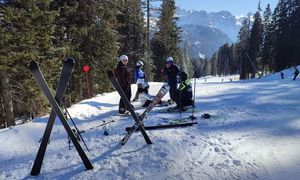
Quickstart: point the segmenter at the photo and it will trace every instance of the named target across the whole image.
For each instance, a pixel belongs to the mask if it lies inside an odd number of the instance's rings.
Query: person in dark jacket
[[[131,74],[127,66],[128,62],[128,56],[124,55],[121,55],[119,58],[119,62],[117,66],[114,71],[116,77],[124,93],[129,101],[130,101],[131,97]],[[126,108],[122,98],[121,98],[119,102],[119,113],[121,114],[125,114],[127,109]]]
[[[295,66],[294,68],[295,70],[293,74],[294,74],[293,80],[297,80],[296,79],[299,74],[299,71],[297,67]]]
[[[181,71],[178,75],[177,77],[180,84],[177,90],[176,89],[175,97],[174,101],[176,102],[176,109],[181,109],[185,107],[186,106],[194,106],[193,97],[193,92],[190,80],[188,78],[188,74],[183,71]]]
[[[177,89],[177,79],[176,77],[180,71],[180,69],[174,62],[172,57],[168,57],[164,68],[163,70],[163,74],[166,75],[167,75],[167,80],[168,84],[170,87],[169,94],[170,92],[170,97],[174,102],[175,100],[175,93]]]

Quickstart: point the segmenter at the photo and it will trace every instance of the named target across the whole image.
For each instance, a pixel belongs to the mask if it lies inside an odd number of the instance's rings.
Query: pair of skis
[[[108,74],[108,76],[112,83],[116,89],[117,91],[120,95],[126,107],[126,108],[131,114],[135,122],[135,123],[140,124],[142,121],[142,119],[136,115],[136,114],[130,103],[117,80],[115,76],[113,71],[109,71]],[[152,144],[152,143],[144,128],[143,124],[141,124],[138,128],[142,134],[147,144]],[[122,139],[121,144],[124,145],[125,145],[128,140],[132,134],[133,133],[128,134]]]
[[[53,97],[41,71],[37,62],[35,61],[31,61],[29,67],[37,83],[45,95],[49,102],[52,108],[46,128],[35,160],[31,171],[31,175],[35,176],[40,173],[43,161],[50,136],[54,123],[57,114],[74,145],[86,168],[87,169],[93,169],[93,166],[79,143],[74,133],[70,127],[68,123],[66,118],[63,113],[60,106],[70,78],[72,73],[73,69],[75,63],[74,60],[69,58],[64,61],[55,97]]]
[[[169,128],[184,127],[191,126],[195,124],[197,124],[197,122],[181,122],[179,123],[173,123],[165,124],[161,124],[150,126],[144,126],[145,130],[152,130],[165,129]],[[127,127],[126,130],[127,132],[132,131],[131,127]]]
[[[138,116],[135,112],[126,96],[116,78],[113,71],[108,71],[108,76],[112,83],[123,100],[124,103],[126,107],[131,114],[135,122],[134,126],[128,127],[126,129],[127,133],[121,141],[121,145],[125,145],[129,139],[135,132],[140,131],[142,134],[147,144],[152,144],[151,140],[150,139],[145,130],[150,130],[168,128],[190,126],[194,124],[198,124],[195,122],[190,123],[174,124],[161,125],[151,126],[144,126],[143,121],[147,114],[148,113],[152,110],[155,105],[158,104],[165,94],[167,94],[169,90],[169,85],[165,84],[162,87],[159,91],[155,98],[152,102],[146,109],[143,113],[142,115]]]
[[[164,84],[160,89],[154,99],[144,111],[139,117],[141,119],[140,123],[136,123],[131,127],[127,127],[126,130],[127,132],[131,132],[132,130],[132,132],[137,131],[139,126],[140,126],[144,119],[147,115],[161,100],[169,91],[170,87],[168,84]]]

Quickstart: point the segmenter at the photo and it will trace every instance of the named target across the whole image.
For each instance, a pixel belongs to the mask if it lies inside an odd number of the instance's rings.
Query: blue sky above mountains
[[[207,12],[217,12],[223,10],[225,10],[231,12],[234,16],[247,15],[249,11],[250,12],[255,12],[257,9],[258,4],[259,0],[175,0],[176,6],[184,9],[191,10],[203,10]],[[272,9],[273,10],[277,4],[278,0],[261,0],[261,6],[263,11],[267,5],[268,4],[270,4]]]

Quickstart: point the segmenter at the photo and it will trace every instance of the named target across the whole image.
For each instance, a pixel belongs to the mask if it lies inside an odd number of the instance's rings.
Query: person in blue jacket
[[[143,65],[144,65],[142,61],[138,61],[136,64],[135,71],[135,81],[137,85],[137,90],[134,98],[133,101],[137,101],[139,99],[139,95],[143,88],[142,86],[145,81],[145,74],[143,70],[142,69]]]

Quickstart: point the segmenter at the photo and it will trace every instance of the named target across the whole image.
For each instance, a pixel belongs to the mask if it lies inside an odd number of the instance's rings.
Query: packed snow
[[[30,176],[30,172],[39,147],[39,141],[42,136],[46,126],[48,116],[36,118],[31,122],[10,128],[0,130],[0,179],[120,179],[238,179],[300,179],[300,119],[299,115],[300,107],[300,78],[292,82],[291,77],[294,70],[288,69],[284,71],[286,78],[281,80],[279,73],[248,81],[238,81],[238,76],[214,77],[201,78],[196,80],[196,107],[194,115],[198,124],[188,127],[146,131],[154,144],[148,146],[140,132],[135,133],[124,146],[118,144],[125,134],[125,127],[133,125],[135,121],[129,116],[118,116],[118,106],[119,96],[116,92],[100,94],[95,97],[80,102],[70,107],[68,111],[78,128],[85,131],[82,135],[90,151],[89,153],[81,142],[82,147],[94,166],[94,170],[86,170],[72,143],[69,151],[68,136],[59,119],[56,119],[44,160],[41,172],[37,177]],[[170,119],[189,117],[192,112],[174,113],[163,113],[159,112],[163,107],[155,107],[152,112],[148,114],[145,125],[163,124]],[[163,83],[152,82],[150,86],[150,94],[156,94]],[[109,136],[103,135],[104,130],[100,123],[113,121],[106,126]],[[135,101],[136,112],[144,112],[139,103]],[[200,118],[203,113],[209,113],[212,117],[208,119]],[[134,95],[137,86],[133,85],[132,91]],[[164,99],[169,99],[169,94]]]

